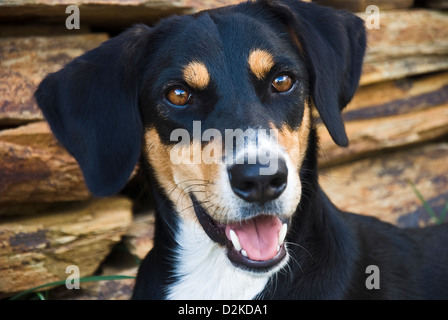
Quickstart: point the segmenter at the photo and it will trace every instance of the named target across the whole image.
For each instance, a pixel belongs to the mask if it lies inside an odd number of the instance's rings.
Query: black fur
[[[304,57],[309,70],[311,86],[310,91],[317,109],[330,134],[336,143],[341,146],[348,146],[348,141],[340,111],[350,102],[356,90],[361,74],[361,70],[366,44],[365,32],[362,20],[345,11],[336,12],[329,8],[306,5],[300,1],[271,1],[274,7],[273,11],[285,18],[288,25],[292,27],[303,47]]]
[[[89,188],[95,195],[104,196],[114,194],[123,188],[140,156],[144,128],[156,128],[163,143],[170,145],[169,136],[173,129],[184,128],[191,131],[192,120],[202,120],[202,129],[246,128],[252,125],[266,126],[270,121],[279,126],[285,123],[294,130],[301,122],[305,102],[313,102],[335,142],[344,147],[348,142],[340,112],[351,99],[358,85],[366,43],[366,38],[362,20],[351,14],[293,0],[261,1],[202,12],[193,16],[171,17],[152,27],[136,26],[76,59],[61,70],[45,78],[36,92],[36,99],[55,135],[80,164]],[[304,161],[300,173],[303,191],[300,203],[293,217],[287,241],[296,244],[288,247],[290,254],[298,264],[290,264],[288,271],[277,274],[263,291],[263,297],[275,299],[347,299],[448,298],[448,235],[446,226],[424,229],[402,230],[373,218],[340,212],[319,188],[316,160],[317,136],[312,128]],[[150,163],[143,162],[153,189],[156,206],[156,228],[153,248],[140,266],[133,299],[164,299],[165,289],[175,278],[168,254],[175,246],[174,236],[179,219],[170,201],[159,187]],[[275,97],[266,93],[266,83],[243,75],[244,58],[253,46],[262,47],[277,53],[281,60],[279,66],[292,74],[297,80],[298,89],[288,97]],[[167,105],[163,98],[167,82],[181,78],[181,66],[195,58],[204,62],[214,77],[206,90],[195,92],[195,107],[185,110]],[[365,288],[367,265],[377,265],[381,271],[381,287],[378,291]],[[290,33],[291,29],[300,42],[300,48],[294,43]],[[185,85],[180,79],[176,84]]]
[[[149,27],[139,26],[121,34],[112,40],[104,42],[101,46],[75,59],[61,70],[48,76],[43,80],[35,94],[36,100],[56,137],[77,160],[83,172],[88,187],[95,195],[104,196],[113,194],[121,190],[127,181],[139,158],[143,131],[143,126],[139,109],[139,89],[143,77],[142,66],[145,62],[150,46],[149,38],[150,34]]]

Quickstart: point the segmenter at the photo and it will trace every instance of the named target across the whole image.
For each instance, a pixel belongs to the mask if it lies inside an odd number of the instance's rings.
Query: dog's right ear
[[[305,59],[310,78],[310,92],[317,110],[335,143],[341,146],[348,146],[348,140],[341,114],[342,109],[349,103],[357,89],[362,70],[363,59],[366,47],[366,32],[363,20],[351,13],[343,10],[337,10],[317,5],[312,3],[295,0],[258,0],[286,23],[299,52]]]
[[[143,126],[138,105],[139,89],[145,67],[145,58],[148,53],[151,34],[151,29],[142,25],[138,25],[105,42],[100,46],[75,59],[58,72],[48,75],[40,84],[35,94],[37,102],[56,137],[78,162],[82,170],[88,188],[94,195],[105,196],[113,194],[121,190],[129,178],[140,156],[143,131]]]

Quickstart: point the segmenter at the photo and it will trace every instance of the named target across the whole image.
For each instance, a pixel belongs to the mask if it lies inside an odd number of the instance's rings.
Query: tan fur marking
[[[260,49],[252,50],[249,56],[248,61],[249,66],[254,75],[260,80],[264,79],[274,65],[274,60],[272,55],[266,51]]]
[[[210,81],[210,76],[208,71],[205,65],[201,62],[193,61],[188,64],[183,70],[183,76],[188,85],[195,89],[201,90],[205,89],[208,85]]]
[[[299,139],[301,143],[300,154],[300,165],[301,165],[305,157],[306,151],[308,148],[308,140],[311,128],[311,108],[306,102],[305,105],[304,114],[303,116],[302,123],[299,129]]]
[[[152,128],[145,131],[145,150],[147,159],[153,168],[157,179],[160,185],[164,190],[166,194],[176,207],[176,211],[180,213],[187,219],[196,219],[189,193],[193,192],[199,202],[207,203],[207,199],[216,199],[216,195],[220,194],[215,182],[218,180],[219,164],[213,163],[205,163],[201,160],[198,164],[194,157],[198,152],[202,154],[204,149],[199,142],[195,141],[191,144],[184,147],[175,146],[167,146],[162,143],[156,129]],[[173,148],[179,148],[174,151],[176,155],[179,155],[178,164],[173,163],[170,159]],[[213,154],[219,159],[222,154]],[[210,207],[209,203],[206,207]]]
[[[162,143],[156,129],[152,128],[145,132],[145,152],[148,160],[154,168],[156,177],[159,182],[164,190],[168,193],[175,187],[175,183],[173,179],[173,174],[170,160],[170,151],[168,147],[162,144]]]
[[[307,148],[308,148],[308,139],[310,131],[311,122],[310,113],[310,108],[306,103],[302,122],[300,128],[296,131],[291,130],[287,125],[283,125],[279,132],[279,143],[286,151],[289,155],[292,162],[300,168],[304,160]]]

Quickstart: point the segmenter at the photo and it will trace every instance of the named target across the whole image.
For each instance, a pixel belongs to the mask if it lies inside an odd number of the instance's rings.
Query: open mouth
[[[228,248],[228,257],[231,262],[244,269],[261,272],[267,271],[282,262],[287,255],[286,248],[284,243],[287,231],[287,223],[284,223],[278,216],[272,215],[259,215],[250,219],[226,224],[221,223],[215,220],[204,210],[195,197],[191,195],[196,215],[202,227],[211,240]]]

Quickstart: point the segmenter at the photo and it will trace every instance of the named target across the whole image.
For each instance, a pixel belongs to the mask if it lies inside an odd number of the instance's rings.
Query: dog
[[[401,229],[372,217],[338,211],[319,186],[317,161],[318,139],[316,135],[314,107],[336,144],[343,147],[349,144],[340,112],[354,96],[360,78],[366,45],[366,34],[363,21],[351,13],[295,0],[257,0],[183,16],[171,16],[152,26],[136,25],[72,61],[59,71],[48,75],[38,87],[35,97],[55,136],[78,161],[88,187],[95,196],[109,196],[122,190],[139,161],[152,190],[156,211],[154,246],[140,265],[132,299],[448,299],[448,230],[446,225],[420,229]]]

